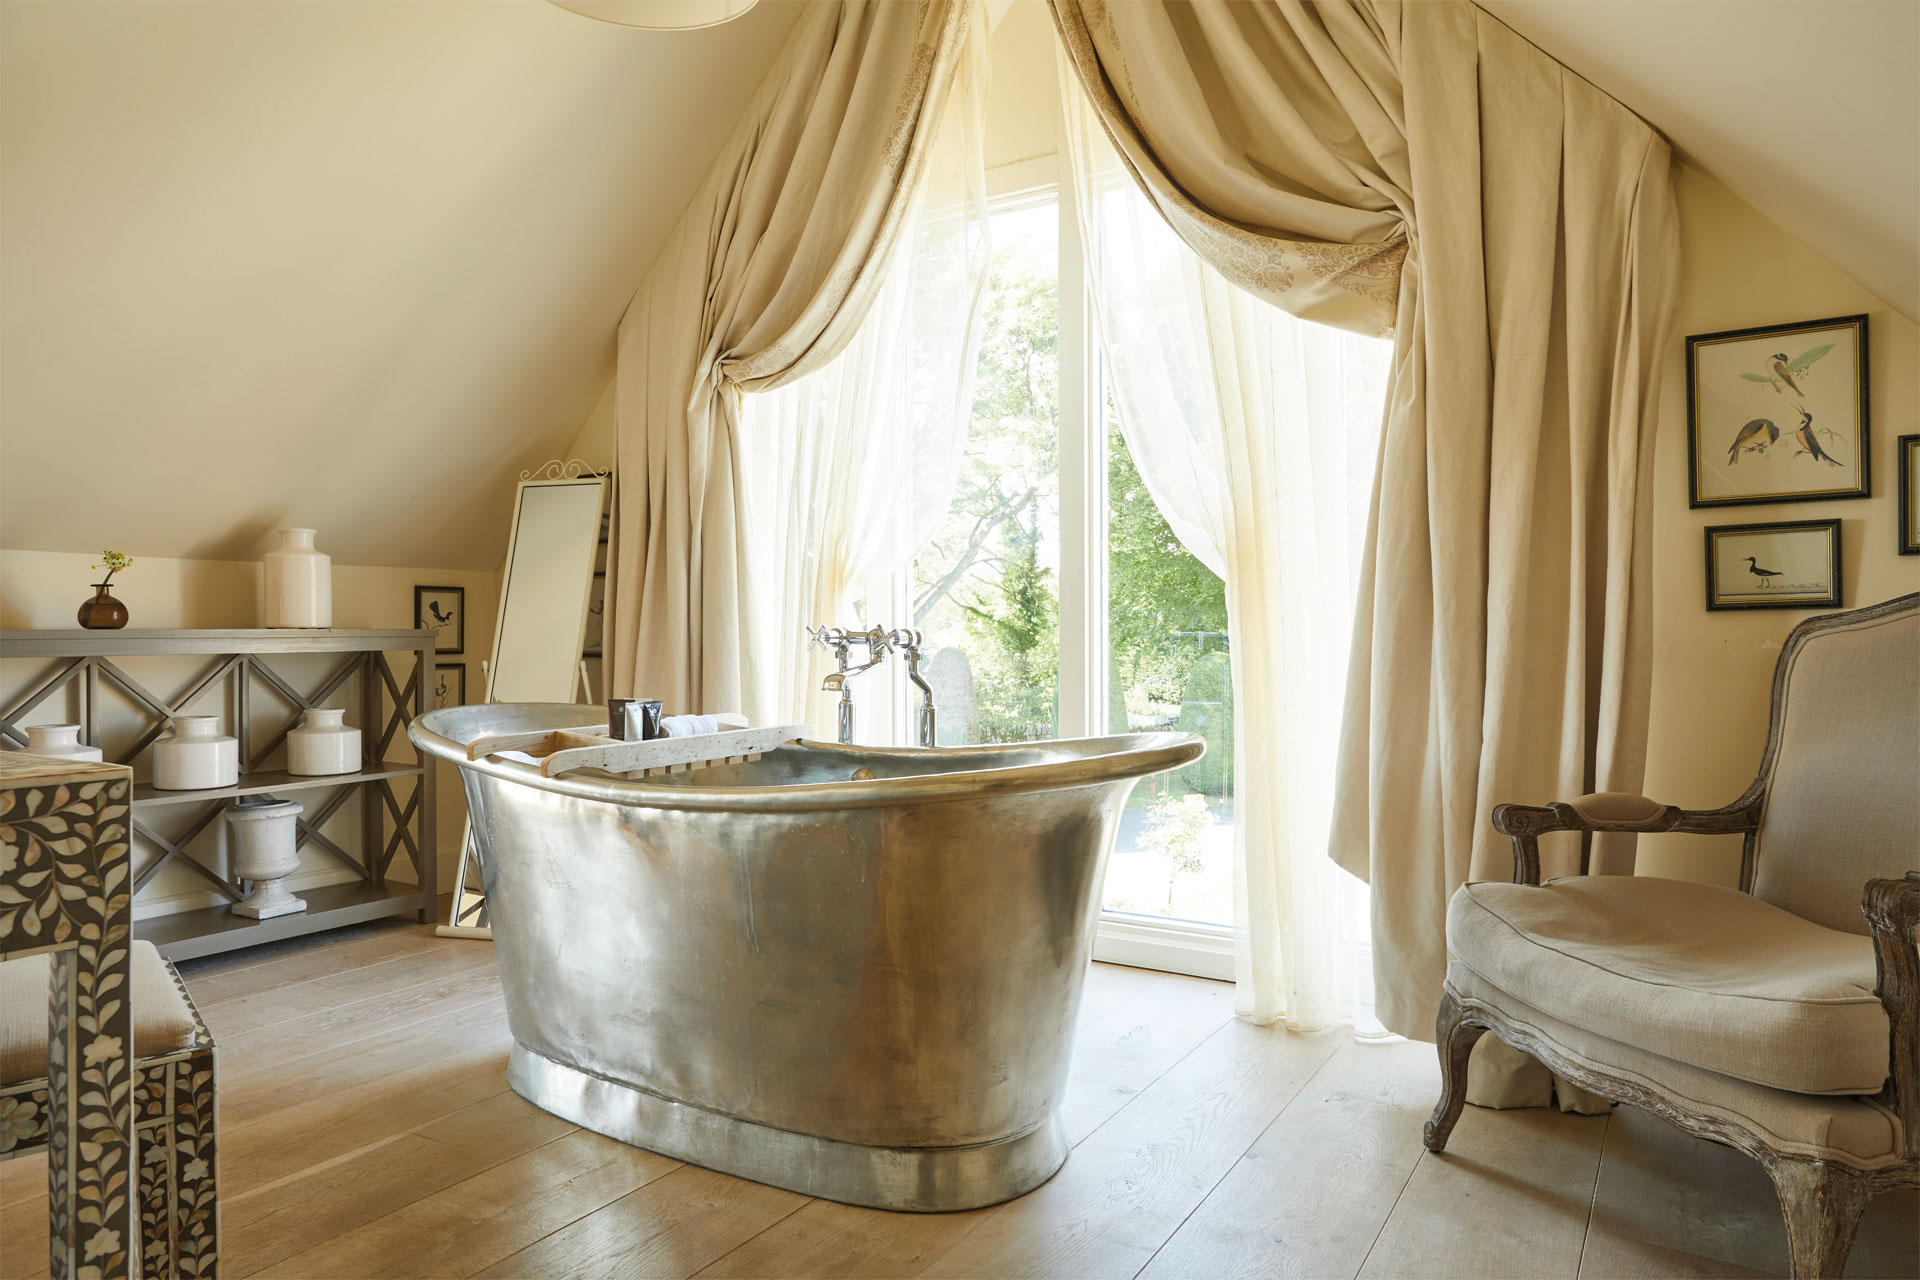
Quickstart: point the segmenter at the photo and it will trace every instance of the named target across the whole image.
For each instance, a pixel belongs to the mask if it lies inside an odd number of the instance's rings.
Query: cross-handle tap
[[[864,632],[822,625],[808,628],[809,648],[818,647],[832,652],[835,656],[837,669],[823,679],[822,691],[839,694],[837,710],[837,741],[846,744],[852,743],[854,728],[854,707],[849,679],[870,669],[884,660],[891,650],[891,635],[877,624]],[[858,666],[850,666],[848,651],[855,644],[866,644],[869,656],[866,662]]]

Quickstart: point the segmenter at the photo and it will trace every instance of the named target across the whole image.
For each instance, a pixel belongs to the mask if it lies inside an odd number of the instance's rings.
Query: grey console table
[[[109,752],[109,760],[134,766],[176,714],[186,714],[193,701],[219,686],[238,742],[242,773],[234,787],[166,792],[144,782],[133,785],[131,830],[136,845],[155,851],[134,877],[135,894],[168,864],[194,870],[231,903],[245,897],[245,889],[194,858],[186,847],[242,798],[292,798],[303,792],[332,792],[310,805],[296,828],[299,846],[318,848],[356,873],[355,881],[300,890],[308,911],[259,921],[232,914],[227,904],[139,920],[133,929],[171,959],[188,959],[387,916],[414,913],[423,923],[433,920],[437,906],[434,774],[405,738],[405,725],[427,708],[434,667],[433,632],[426,630],[242,630],[0,631],[0,659],[46,659],[47,663],[0,712],[0,740],[21,747],[27,738],[18,722],[48,698],[78,683],[83,742],[98,745],[103,687],[111,686],[145,723],[126,749]],[[309,708],[324,705],[354,678],[364,763],[357,774],[301,776],[261,768]],[[177,696],[165,699],[141,685],[115,659],[182,655],[205,657],[205,664]],[[326,678],[308,695],[274,667],[273,659],[299,654],[338,655]],[[169,840],[141,822],[141,815],[163,806],[198,807],[182,833]],[[361,797],[358,841],[337,842],[320,829],[356,793]],[[283,710],[272,733],[254,734],[255,707],[270,705]],[[402,851],[417,875],[417,884],[389,881],[388,870]]]

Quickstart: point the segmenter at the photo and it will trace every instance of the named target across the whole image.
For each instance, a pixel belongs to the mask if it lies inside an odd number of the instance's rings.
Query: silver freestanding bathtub
[[[585,771],[544,779],[535,767],[497,758],[468,763],[463,744],[492,735],[603,723],[602,709],[548,704],[500,704],[439,710],[415,719],[409,732],[417,747],[460,764],[479,849],[514,1044],[508,1082],[522,1097],[585,1128],[695,1164],[832,1200],[890,1209],[944,1212],[997,1203],[1040,1185],[1068,1154],[1058,1113],[1106,861],[1123,805],[1136,779],[1195,760],[1205,748],[1189,735],[1155,734],[940,750],[859,748],[804,741],[751,761],[634,782]]]

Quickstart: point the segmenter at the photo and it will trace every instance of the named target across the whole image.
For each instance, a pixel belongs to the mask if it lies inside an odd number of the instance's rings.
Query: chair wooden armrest
[[[1874,879],[1866,882],[1861,909],[1871,928],[1875,946],[1877,976],[1876,993],[1887,1011],[1890,1027],[1890,1077],[1878,1098],[1901,1119],[1901,1155],[1909,1159],[1920,1157],[1920,1063],[1920,955],[1914,931],[1920,920],[1920,872],[1908,872],[1902,879]]]
[[[1540,884],[1538,837],[1558,831],[1603,832],[1722,834],[1751,834],[1757,830],[1762,796],[1756,789],[1734,804],[1717,810],[1693,811],[1625,793],[1597,793],[1572,802],[1554,802],[1544,807],[1513,804],[1496,805],[1491,816],[1495,830],[1511,839],[1514,857],[1513,883]],[[1588,872],[1588,853],[1582,850],[1580,870],[1583,875]],[[1743,889],[1748,887],[1750,873],[1743,871]]]

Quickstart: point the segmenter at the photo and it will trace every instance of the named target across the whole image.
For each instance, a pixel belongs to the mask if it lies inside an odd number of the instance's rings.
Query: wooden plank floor
[[[1097,964],[1090,973],[1065,1119],[1075,1152],[1055,1179],[1017,1202],[959,1215],[903,1215],[860,1210],[742,1181],[621,1145],[543,1113],[505,1088],[508,1030],[490,945],[435,938],[428,927],[382,922],[182,966],[219,1044],[224,1273],[230,1277],[1094,1277],[1415,1276],[1614,1277],[1785,1275],[1785,1247],[1778,1209],[1760,1169],[1729,1150],[1685,1138],[1641,1113],[1585,1118],[1551,1111],[1467,1112],[1445,1158],[1424,1153],[1419,1132],[1438,1089],[1434,1050],[1425,1044],[1362,1044],[1341,1031],[1305,1036],[1234,1021],[1227,985]],[[46,1274],[44,1156],[0,1163],[0,1277]],[[1849,1276],[1920,1276],[1920,1198],[1883,1196],[1864,1225]]]

